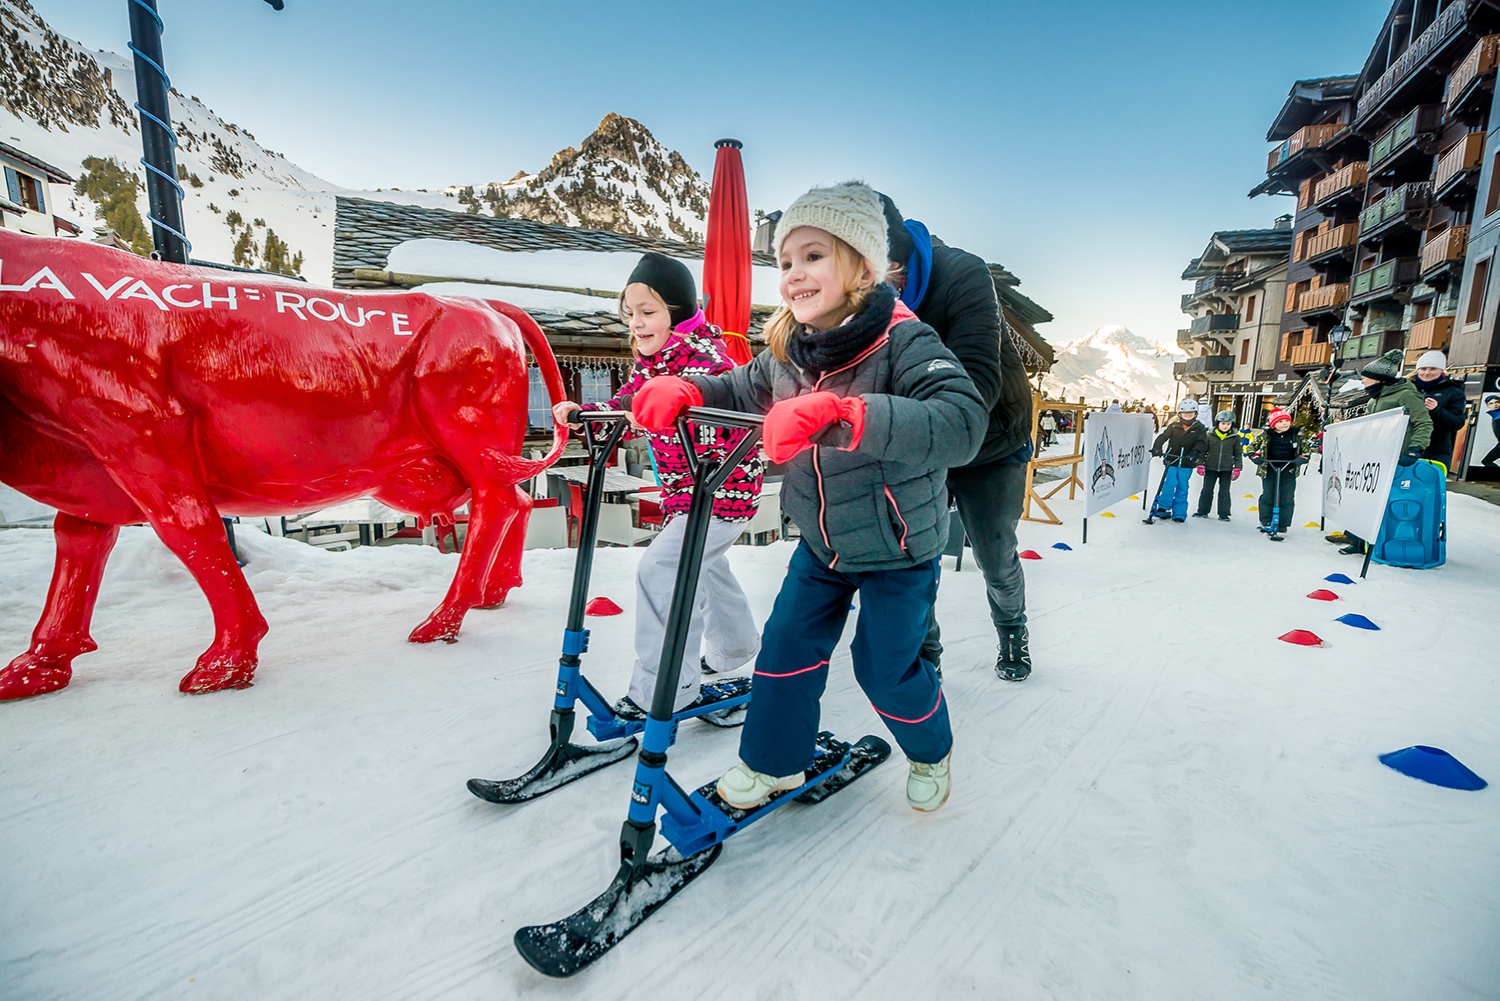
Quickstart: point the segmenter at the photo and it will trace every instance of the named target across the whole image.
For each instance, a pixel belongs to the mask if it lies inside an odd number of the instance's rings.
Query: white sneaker
[[[755,771],[742,762],[729,770],[719,781],[716,788],[720,797],[731,807],[740,810],[748,810],[764,804],[772,794],[797,788],[805,781],[804,773],[800,772],[779,778]]]
[[[909,761],[910,768],[906,791],[908,803],[914,810],[925,812],[935,811],[945,803],[951,791],[950,764],[951,753],[941,761],[932,764]]]

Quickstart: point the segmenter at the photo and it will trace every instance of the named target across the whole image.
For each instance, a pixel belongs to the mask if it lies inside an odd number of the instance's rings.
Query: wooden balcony
[[[1310,125],[1300,129],[1280,145],[1271,150],[1268,157],[1267,173],[1273,172],[1283,163],[1302,152],[1324,147],[1343,127],[1336,124]]]
[[[1448,48],[1455,38],[1461,35],[1467,25],[1467,3],[1450,3],[1420,35],[1393,61],[1382,75],[1364,91],[1357,101],[1356,112],[1358,122],[1363,123],[1382,107],[1389,98],[1402,89],[1404,84],[1426,65],[1433,55]]]
[[[1289,363],[1293,369],[1318,367],[1325,366],[1330,362],[1332,355],[1332,344],[1327,342],[1315,342],[1295,346],[1290,348],[1289,355]]]
[[[1405,288],[1416,282],[1419,276],[1420,263],[1417,258],[1397,258],[1379,264],[1355,275],[1351,283],[1349,299],[1355,303],[1395,297]]]
[[[1361,238],[1368,238],[1376,233],[1396,228],[1398,224],[1420,223],[1431,205],[1432,182],[1424,181],[1405,184],[1389,192],[1385,197],[1366,208],[1359,216],[1359,234]]]
[[[1477,183],[1477,173],[1481,166],[1486,134],[1482,130],[1469,133],[1442,153],[1432,181],[1434,191],[1442,198],[1466,181],[1471,185]]]
[[[1368,163],[1363,161],[1349,163],[1325,177],[1313,187],[1312,205],[1321,207],[1337,198],[1351,196],[1362,190],[1366,183],[1368,175]]]
[[[1436,237],[1429,237],[1422,249],[1420,271],[1423,276],[1431,274],[1445,266],[1462,262],[1465,258],[1470,227],[1464,225],[1449,227]]]
[[[1342,306],[1348,301],[1350,292],[1350,283],[1337,283],[1304,292],[1297,299],[1297,311],[1305,315],[1311,313],[1326,312]]]
[[[1412,157],[1421,155],[1425,141],[1436,135],[1442,128],[1444,113],[1442,106],[1430,104],[1415,107],[1372,144],[1369,159],[1369,172],[1373,176],[1396,170]]]
[[[1339,251],[1352,249],[1358,242],[1358,227],[1356,223],[1347,223],[1340,226],[1332,227],[1305,240],[1302,245],[1299,261],[1315,261]]]
[[[1450,316],[1435,316],[1413,323],[1407,345],[1407,350],[1446,350],[1450,343],[1454,318]]]
[[[1444,103],[1450,114],[1461,110],[1474,103],[1472,99],[1480,92],[1487,89],[1484,85],[1500,63],[1500,35],[1491,35],[1480,39],[1466,57],[1448,77],[1445,86]]]

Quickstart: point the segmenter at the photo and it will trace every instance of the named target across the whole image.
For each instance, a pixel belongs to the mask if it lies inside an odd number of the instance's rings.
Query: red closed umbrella
[[[703,289],[706,319],[721,328],[731,358],[737,365],[748,363],[752,358],[747,337],[751,315],[751,243],[748,200],[740,151],[743,145],[736,139],[722,139],[714,143],[717,150],[707,224]]]

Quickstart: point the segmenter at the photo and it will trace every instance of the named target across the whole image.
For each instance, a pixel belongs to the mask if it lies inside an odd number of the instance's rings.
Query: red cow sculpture
[[[566,442],[566,430],[556,426],[553,449],[542,460],[520,460],[529,396],[526,349],[530,347],[554,402],[565,398],[560,373],[544,334],[524,311],[504,303],[406,293],[346,293],[266,276],[154,262],[102,246],[0,231],[0,480],[59,511],[55,520],[56,562],[46,604],[29,649],[0,671],[0,701],[61,689],[70,681],[72,658],[96,648],[88,629],[106,560],[122,524],[148,522],[190,571],[212,606],[216,638],[179,687],[193,693],[250,686],[267,626],[227,543],[220,515],[302,511],[369,494],[396,509],[439,520],[469,500],[469,530],[454,580],[444,600],[409,637],[414,643],[454,639],[468,608],[499,605],[517,585],[530,499],[517,485],[553,463]]]

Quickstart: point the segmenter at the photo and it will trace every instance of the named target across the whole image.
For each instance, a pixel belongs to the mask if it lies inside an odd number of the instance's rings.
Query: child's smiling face
[[[643,355],[653,355],[663,347],[672,333],[670,313],[660,298],[649,286],[639,282],[628,285],[624,292],[622,315],[628,326],[637,351]]]
[[[780,293],[797,322],[815,331],[830,329],[844,318],[849,303],[848,276],[844,274],[835,250],[835,238],[827,232],[803,225],[786,236],[781,246],[779,262],[781,270]],[[867,264],[862,263],[864,271],[853,283],[862,288],[874,280]]]

